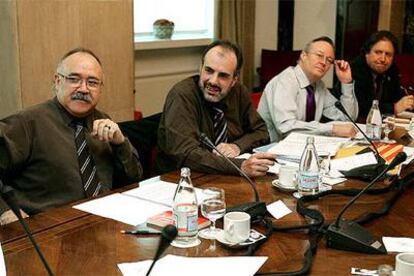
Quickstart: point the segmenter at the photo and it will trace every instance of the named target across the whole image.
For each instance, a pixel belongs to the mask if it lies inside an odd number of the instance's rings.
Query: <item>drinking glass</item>
[[[322,176],[329,176],[330,170],[330,165],[331,157],[330,152],[326,151],[321,151],[317,153],[319,154],[318,155],[320,170],[320,172]]]
[[[389,140],[389,135],[395,128],[395,115],[391,114],[393,115],[387,115],[384,121],[385,125],[384,126],[384,132],[385,136],[383,142],[386,143],[395,143],[395,141],[390,139]]]
[[[214,226],[216,221],[224,216],[226,207],[225,200],[225,195],[224,190],[219,188],[211,187],[212,188],[207,188],[202,191],[203,199],[201,205],[201,211],[202,215],[211,221],[211,224],[209,228],[201,230],[199,233],[199,237],[206,239],[216,239],[217,234],[223,231],[222,229],[218,229]]]

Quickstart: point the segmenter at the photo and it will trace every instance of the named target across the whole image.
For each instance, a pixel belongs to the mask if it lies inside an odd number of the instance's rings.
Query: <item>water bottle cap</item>
[[[186,167],[182,167],[184,168],[181,168],[181,177],[189,177],[191,174],[190,168]]]
[[[314,137],[312,136],[308,136],[306,140],[307,142],[307,144],[313,144],[314,142]]]

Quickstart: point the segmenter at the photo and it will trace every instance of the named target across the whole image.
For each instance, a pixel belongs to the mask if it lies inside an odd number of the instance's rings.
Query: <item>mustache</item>
[[[92,102],[92,98],[89,94],[85,94],[81,92],[77,92],[71,96],[71,99],[74,100],[79,100],[84,101],[88,103],[91,103]]]

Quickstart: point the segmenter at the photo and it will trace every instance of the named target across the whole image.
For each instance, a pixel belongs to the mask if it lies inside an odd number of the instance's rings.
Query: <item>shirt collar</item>
[[[71,126],[75,121],[83,121],[83,123],[89,130],[92,126],[92,117],[93,116],[89,115],[83,118],[79,118],[72,115],[64,108],[58,100],[56,96],[55,96],[52,101],[57,107],[61,115],[64,122],[67,126]]]
[[[301,89],[305,89],[308,86],[312,84],[310,82],[303,70],[299,64],[295,66],[294,71],[298,81],[299,85]],[[314,87],[316,86],[315,84]]]

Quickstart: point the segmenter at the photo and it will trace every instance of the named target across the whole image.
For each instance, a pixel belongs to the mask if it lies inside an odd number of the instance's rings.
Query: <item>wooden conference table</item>
[[[126,262],[133,262],[153,258],[158,242],[158,236],[135,236],[120,234],[121,230],[133,229],[133,227],[113,220],[95,216],[66,206],[61,208],[53,209],[26,219],[53,272],[57,275],[121,275],[116,264]],[[307,231],[297,231],[295,232],[274,232],[270,239],[256,251],[256,255],[270,257],[258,272],[284,272],[297,270],[302,267],[303,255],[309,244]],[[395,254],[381,255],[372,255],[336,250],[327,247],[324,239],[319,244],[312,268],[311,275],[350,275],[351,267],[375,269],[381,264],[395,264]],[[46,273],[35,251],[17,222],[1,227],[0,238],[3,248],[8,275],[45,275]],[[414,188],[409,187],[399,199],[389,214],[363,226],[376,236],[414,237]],[[201,188],[212,186],[224,188],[228,206],[254,200],[254,195],[248,184],[243,178],[235,176],[208,175],[193,173],[193,184]],[[186,256],[218,256],[243,255],[244,250],[228,249],[216,241],[202,240],[201,246],[189,249],[181,249],[169,247],[164,254],[172,254]],[[271,185],[271,180],[276,177],[270,175],[256,179],[260,198],[268,203],[281,199],[292,211],[296,209],[296,200],[292,195],[278,190]],[[350,219],[367,212],[378,210],[391,193],[363,196],[343,216]],[[350,198],[342,196],[329,196],[314,202],[310,205],[320,210],[328,222],[333,220],[341,208]],[[305,223],[304,218],[294,212],[274,222],[280,226],[295,225]],[[361,188],[365,186],[365,182],[353,180],[335,186],[335,190],[352,187]],[[177,172],[161,176],[165,181],[178,182]],[[413,166],[404,169],[403,176],[414,172]],[[264,229],[258,227],[253,227],[259,231]],[[379,186],[388,184],[380,183]],[[127,188],[137,187],[133,185]]]

